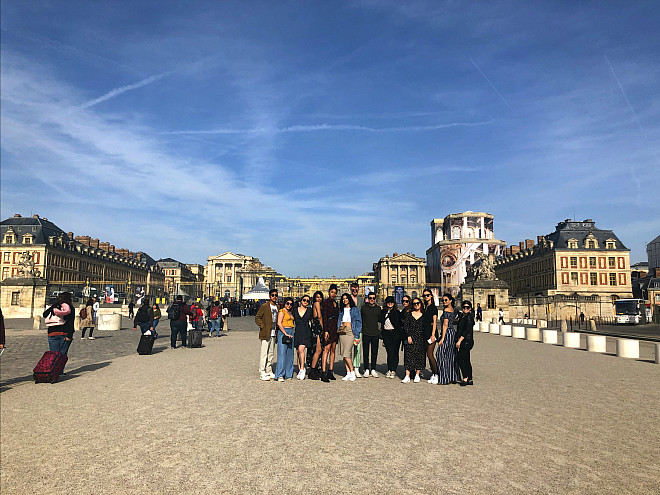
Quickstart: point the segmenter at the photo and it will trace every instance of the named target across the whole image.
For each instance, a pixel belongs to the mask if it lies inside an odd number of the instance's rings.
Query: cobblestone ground
[[[57,385],[33,384],[24,379],[46,346],[44,333],[8,331],[8,350],[1,358],[4,390],[0,396],[1,493],[6,494],[42,493],[148,494],[238,493],[349,493],[620,494],[656,494],[660,478],[660,366],[649,362],[648,348],[640,361],[486,334],[475,333],[475,387],[405,384],[382,377],[326,384],[316,381],[261,382],[257,377],[258,341],[252,318],[230,319],[230,332],[220,338],[204,339],[204,348],[168,350],[168,338],[159,339],[154,356],[138,356],[135,352],[139,335],[131,330],[98,333],[105,338],[89,341],[74,340],[68,374]],[[380,348],[378,369],[382,372],[386,353]],[[338,363],[334,369],[341,378],[343,366]]]

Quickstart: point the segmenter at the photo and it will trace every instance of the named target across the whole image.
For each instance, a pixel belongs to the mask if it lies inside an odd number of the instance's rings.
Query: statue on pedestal
[[[41,274],[39,270],[35,268],[35,264],[33,255],[28,251],[24,251],[20,256],[19,265],[20,267],[19,272],[20,276],[27,278],[37,278],[41,276]]]

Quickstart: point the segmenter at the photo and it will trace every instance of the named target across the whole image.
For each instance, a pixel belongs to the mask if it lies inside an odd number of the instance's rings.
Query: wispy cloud
[[[472,58],[469,59],[472,64],[483,77],[493,90],[505,105],[509,106],[509,103],[507,101],[497,89],[494,85],[482,70]]]
[[[346,124],[326,124],[304,125],[294,125],[276,128],[255,128],[249,129],[227,128],[221,128],[206,130],[184,130],[163,132],[163,134],[199,135],[246,134],[277,133],[297,133],[331,131],[357,131],[373,133],[416,132],[421,132],[439,130],[457,127],[474,127],[492,124],[493,120],[486,121],[466,122],[452,122],[443,124],[429,125],[396,126],[390,127],[375,127]]]
[[[116,88],[97,98],[88,101],[78,106],[78,109],[86,109],[116,97],[122,94],[135,89],[141,88],[161,79],[171,73],[169,72],[163,72],[163,73],[148,77],[133,84],[123,86]]]

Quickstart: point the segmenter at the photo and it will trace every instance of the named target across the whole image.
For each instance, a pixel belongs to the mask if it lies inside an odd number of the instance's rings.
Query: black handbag
[[[282,342],[285,346],[286,345],[292,344],[293,340],[291,336],[285,335],[283,335],[282,338]]]

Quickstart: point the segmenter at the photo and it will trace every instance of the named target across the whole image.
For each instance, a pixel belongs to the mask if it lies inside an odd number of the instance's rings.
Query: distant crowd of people
[[[331,283],[326,297],[319,291],[302,297],[297,305],[289,296],[278,305],[278,290],[272,289],[269,293],[269,301],[261,305],[255,316],[261,342],[259,377],[266,382],[275,378],[279,383],[294,376],[294,354],[297,355],[298,367],[297,379],[302,380],[306,378],[328,382],[335,380],[334,367],[337,351],[345,365],[346,372],[343,381],[354,381],[360,377],[379,377],[376,366],[381,339],[387,354],[387,370],[385,377],[397,378],[400,348],[403,347],[405,376],[400,380],[404,383],[421,382],[420,373],[425,368],[427,359],[431,370],[430,384],[473,385],[470,351],[474,345],[473,330],[475,315],[470,301],[462,301],[460,312],[455,309],[455,298],[449,294],[442,295],[442,313],[437,310],[431,290],[424,290],[421,298],[404,295],[402,299],[402,309],[398,310],[394,297],[388,296],[382,309],[376,302],[376,294],[369,294],[366,299],[358,296],[359,284],[353,283],[350,287],[350,293],[343,293],[337,302],[338,287]],[[276,347],[277,360],[274,374],[272,368]]]

